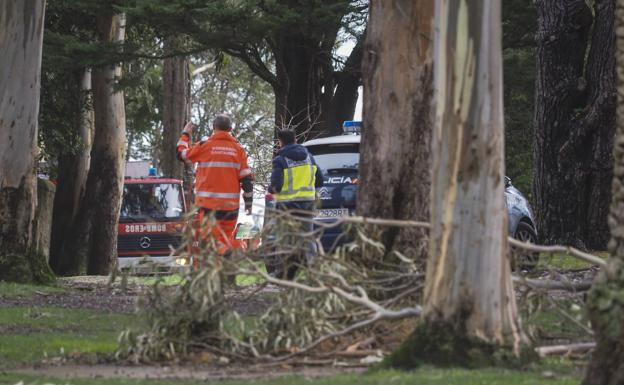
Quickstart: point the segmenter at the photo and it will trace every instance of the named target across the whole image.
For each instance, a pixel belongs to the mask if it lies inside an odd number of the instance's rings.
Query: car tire
[[[535,270],[539,262],[539,253],[520,249],[518,248],[513,248],[513,253],[512,254],[514,259],[512,266],[516,270],[530,272]],[[519,241],[537,244],[537,234],[535,228],[529,223],[522,221],[518,223],[518,224],[514,233],[514,238]]]

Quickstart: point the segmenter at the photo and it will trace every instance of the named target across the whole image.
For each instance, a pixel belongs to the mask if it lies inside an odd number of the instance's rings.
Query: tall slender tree
[[[501,0],[444,0],[436,2],[435,70],[436,110],[436,124],[432,140],[433,168],[431,198],[430,258],[427,265],[423,318],[414,333],[388,361],[395,366],[408,367],[423,362],[466,365],[493,364],[496,349],[504,347],[519,355],[524,340],[517,313],[507,250],[507,222],[504,198],[504,163],[501,30]]]
[[[410,1],[393,0],[372,2],[370,9],[370,19],[367,30],[363,67],[364,79],[364,126],[361,145],[361,187],[358,193],[358,212],[363,216],[427,221],[429,216],[430,172],[430,141],[433,128],[433,70],[432,66],[434,1],[430,0]],[[387,251],[397,250],[425,261],[427,252],[426,235],[419,229],[402,229],[392,228],[385,230],[382,236]]]
[[[614,175],[612,183],[612,197],[609,218],[611,233],[611,240],[609,244],[610,257],[607,267],[600,272],[590,292],[588,303],[590,317],[595,334],[597,347],[591,358],[583,384],[588,385],[616,385],[624,383],[624,303],[622,295],[624,291],[624,35],[622,31],[616,34],[615,54],[617,62],[617,102],[616,117],[617,121],[614,154]],[[617,0],[615,26],[615,31],[621,31],[624,27],[624,0]]]
[[[37,143],[40,78],[45,0],[8,0],[0,3],[0,96],[0,280],[21,281],[48,280],[51,274],[45,257],[36,253],[33,247],[32,225],[37,202],[35,169],[37,156]]]
[[[77,217],[80,202],[84,199],[87,177],[90,165],[90,154],[94,120],[91,99],[91,69],[84,69],[78,74],[70,72],[69,82],[78,83],[75,87],[70,86],[67,90],[75,92],[79,95],[66,95],[68,99],[75,101],[75,106],[71,112],[79,117],[79,121],[75,123],[75,136],[79,139],[76,144],[76,148],[63,152],[58,159],[58,185],[54,201],[51,242],[50,247],[50,265],[55,273],[59,275],[77,275],[86,268],[86,261],[80,254],[69,254],[64,252],[68,245],[76,241],[73,234],[67,230],[73,227]],[[66,116],[68,121],[73,122],[71,117]]]
[[[83,255],[87,263],[87,273],[95,275],[108,275],[115,263],[117,240],[117,227],[122,194],[126,142],[125,127],[125,114],[123,92],[116,88],[116,81],[121,75],[121,66],[117,64],[108,64],[93,69],[92,76],[94,116],[95,131],[91,154],[91,166],[88,173],[85,196],[81,203],[74,231],[77,236],[75,244],[71,246],[67,252]],[[125,15],[113,13],[112,9],[102,10],[98,16],[98,28],[101,40],[110,43],[118,43],[123,41],[125,33]]]
[[[593,11],[585,0],[558,1],[538,0],[536,4],[538,16],[536,97],[534,144],[535,160],[534,190],[538,227],[545,242],[570,244],[593,249],[605,249],[609,236],[607,221],[613,165],[612,153],[615,124],[615,65],[614,0],[598,0],[593,2]]]
[[[190,118],[190,86],[189,59],[185,56],[169,56],[164,59],[163,68],[163,139],[161,144],[159,165],[164,175],[179,179],[183,179],[184,165],[178,160],[175,148],[180,135],[181,129]],[[165,41],[165,54],[171,55],[183,50],[182,39],[178,36],[169,36]]]

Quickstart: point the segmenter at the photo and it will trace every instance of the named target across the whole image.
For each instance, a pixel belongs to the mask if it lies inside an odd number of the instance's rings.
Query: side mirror
[[[505,188],[507,188],[511,186],[512,185],[511,180],[512,179],[506,176],[504,178],[504,184]]]

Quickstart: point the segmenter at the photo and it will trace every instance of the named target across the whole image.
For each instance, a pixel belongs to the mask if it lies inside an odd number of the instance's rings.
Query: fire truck
[[[178,179],[158,177],[155,169],[151,168],[149,162],[143,161],[127,162],[118,229],[118,240],[117,245],[118,265],[121,270],[128,270],[138,273],[150,273],[162,271],[173,271],[188,268],[192,262],[189,258],[185,258],[175,255],[181,245],[183,232],[188,221],[187,212],[184,196],[183,182]]]

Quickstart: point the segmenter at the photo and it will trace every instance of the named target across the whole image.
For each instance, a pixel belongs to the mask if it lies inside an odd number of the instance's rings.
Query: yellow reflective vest
[[[299,161],[295,161],[284,156],[287,166],[283,171],[283,184],[280,192],[275,195],[277,202],[304,201],[315,201],[315,176],[317,168],[309,154],[306,159]]]

